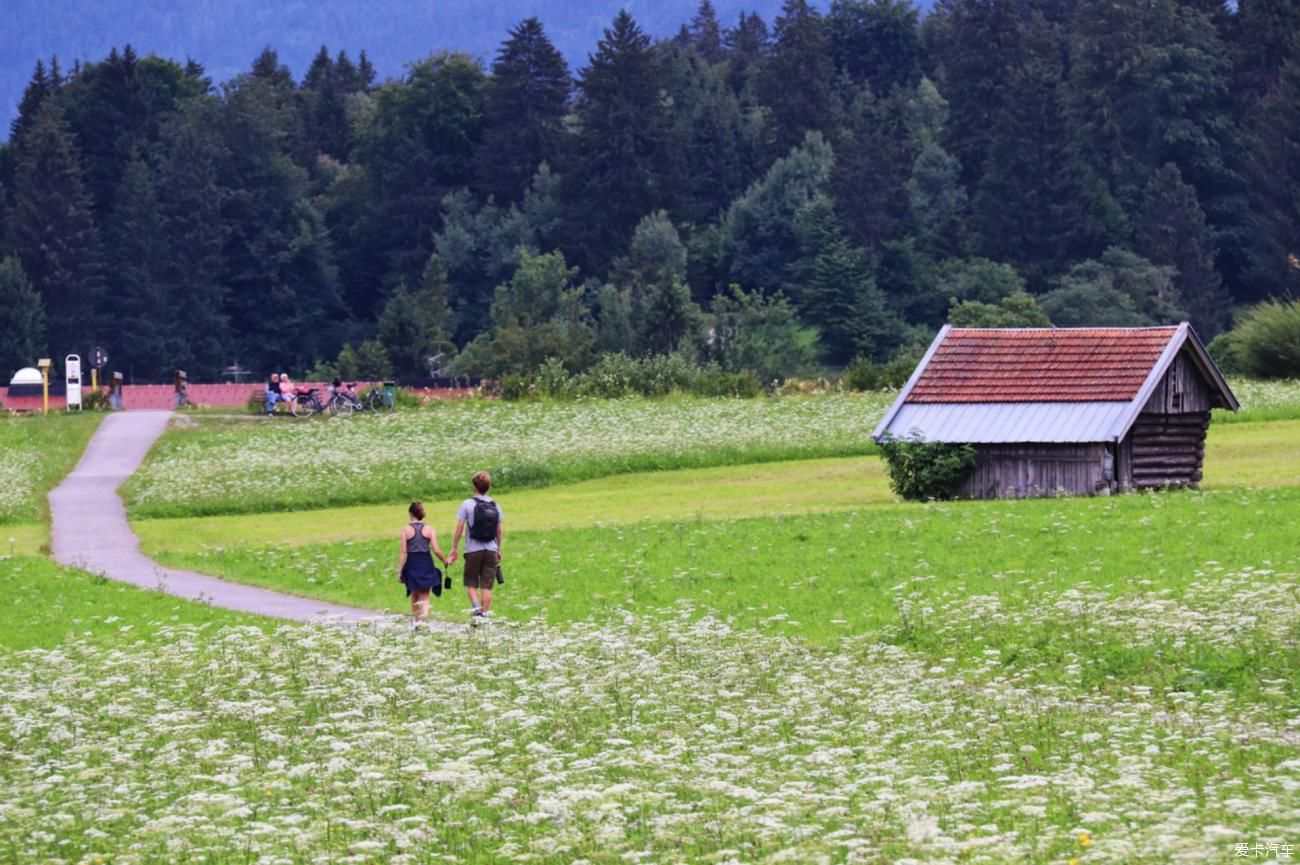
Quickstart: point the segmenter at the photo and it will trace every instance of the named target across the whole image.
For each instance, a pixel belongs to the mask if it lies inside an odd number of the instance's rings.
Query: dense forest
[[[428,376],[431,365],[468,376],[534,372],[545,363],[580,372],[606,353],[679,355],[768,378],[912,352],[942,324],[1136,325],[1189,319],[1207,341],[1231,325],[1234,308],[1296,293],[1300,269],[1300,3],[1285,0],[975,0],[942,0],[925,17],[907,0],[834,0],[824,14],[802,0],[788,0],[770,23],[754,13],[723,22],[706,0],[673,38],[654,42],[626,11],[613,18],[581,69],[571,69],[536,18],[512,27],[488,67],[469,54],[442,52],[411,63],[402,77],[380,82],[368,57],[322,49],[298,81],[268,48],[239,76],[217,85],[197,62],[138,55],[128,46],[66,69],[54,58],[36,64],[0,158],[0,371],[101,344],[135,380],[161,379],[175,366],[209,378],[236,361],[250,369]]]

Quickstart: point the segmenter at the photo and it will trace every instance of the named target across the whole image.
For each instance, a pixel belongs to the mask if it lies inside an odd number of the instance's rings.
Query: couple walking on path
[[[398,561],[398,581],[404,584],[412,603],[413,626],[417,627],[428,617],[431,594],[440,597],[444,587],[450,590],[452,577],[448,574],[444,585],[443,575],[433,564],[435,556],[448,569],[457,561],[461,538],[465,535],[464,575],[463,579],[471,604],[471,625],[485,624],[490,614],[494,582],[503,582],[500,567],[503,538],[503,515],[498,503],[489,496],[491,477],[488,472],[479,472],[471,479],[475,495],[461,503],[457,513],[455,532],[450,554],[445,555],[439,546],[435,530],[424,524],[425,511],[421,502],[412,502],[408,510],[410,521],[401,531]]]

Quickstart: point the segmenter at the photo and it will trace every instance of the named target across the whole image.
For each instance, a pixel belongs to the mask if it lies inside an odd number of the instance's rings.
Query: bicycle
[[[354,396],[356,385],[355,381],[347,384],[347,390],[341,388],[333,389],[326,408],[333,415],[345,414],[349,415],[358,410],[363,410],[367,407]]]
[[[316,395],[318,388],[298,389],[290,406],[290,410],[294,417],[305,418],[324,411],[324,407]]]
[[[395,400],[389,391],[380,389],[377,385],[372,384],[371,389],[360,399],[360,405],[365,409],[373,411],[392,411],[395,407]]]

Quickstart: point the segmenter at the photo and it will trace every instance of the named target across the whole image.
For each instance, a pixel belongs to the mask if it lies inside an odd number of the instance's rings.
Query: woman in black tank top
[[[445,567],[446,559],[438,544],[435,531],[422,523],[425,513],[421,502],[412,502],[408,510],[412,521],[401,530],[398,561],[398,581],[404,584],[412,603],[413,627],[418,627],[428,615],[430,592],[439,597],[442,590],[442,574],[433,564],[434,555]]]

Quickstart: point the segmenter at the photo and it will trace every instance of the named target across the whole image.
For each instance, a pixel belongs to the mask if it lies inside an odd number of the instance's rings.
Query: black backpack
[[[469,538],[481,542],[495,541],[500,518],[498,506],[493,500],[475,499],[473,518],[469,530]]]

